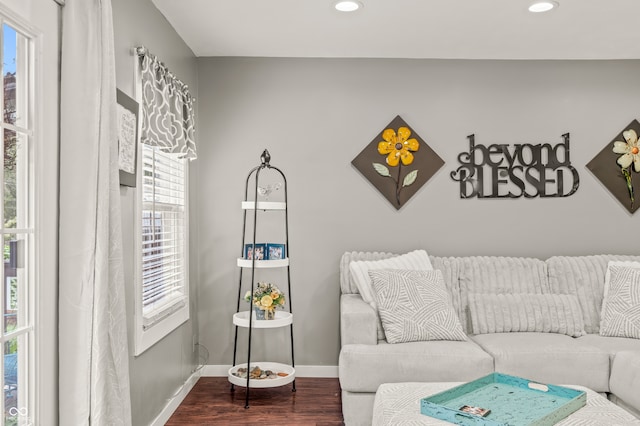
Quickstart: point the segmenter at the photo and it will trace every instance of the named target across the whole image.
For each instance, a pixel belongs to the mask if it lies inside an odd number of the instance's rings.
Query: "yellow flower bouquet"
[[[285,303],[285,296],[275,284],[260,282],[258,282],[253,294],[250,290],[245,293],[244,300],[251,304],[253,299],[253,306],[257,320],[270,320],[275,318],[275,311],[278,307],[282,307]]]

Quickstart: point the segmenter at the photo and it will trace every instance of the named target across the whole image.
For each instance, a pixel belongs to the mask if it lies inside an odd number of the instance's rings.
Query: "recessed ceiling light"
[[[558,2],[552,1],[536,1],[529,6],[528,10],[531,12],[535,13],[546,12],[551,10],[559,6]]]
[[[362,3],[358,1],[348,0],[344,0],[336,2],[334,6],[336,10],[343,12],[352,12],[357,10],[363,7]]]

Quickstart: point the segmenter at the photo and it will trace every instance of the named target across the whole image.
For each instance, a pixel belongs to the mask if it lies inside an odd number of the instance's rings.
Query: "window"
[[[139,289],[138,293],[136,355],[141,353],[189,318],[188,289],[188,248],[187,190],[188,185],[186,160],[178,158],[176,154],[165,153],[158,148],[145,144],[140,144],[141,176],[139,212],[140,224],[140,258]]]
[[[168,70],[164,64],[144,47],[136,47],[139,80],[136,92],[140,95],[141,115],[139,154],[138,203],[139,237],[138,286],[136,292],[136,329],[135,352],[137,356],[157,342],[189,318],[188,257],[188,161],[196,159],[193,99],[187,86]]]
[[[2,406],[2,425],[28,424],[32,422],[34,402],[29,389],[33,387],[34,339],[34,249],[33,205],[32,198],[34,194],[32,169],[33,109],[33,61],[31,56],[33,49],[33,39],[0,14],[0,44],[2,60],[3,95],[0,99],[3,114],[0,123],[4,167],[0,179],[2,206],[0,210],[0,229],[3,241],[3,266],[0,270],[0,282],[2,286],[0,293],[0,304],[3,314],[0,330],[0,340],[2,344],[2,362],[1,366],[3,391]]]

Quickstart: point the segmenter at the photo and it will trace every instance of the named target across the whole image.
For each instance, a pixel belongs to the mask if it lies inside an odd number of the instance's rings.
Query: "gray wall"
[[[640,96],[640,61],[581,62],[577,61],[516,61],[199,58],[199,100],[199,187],[195,196],[199,219],[199,317],[201,342],[211,350],[210,364],[231,364],[233,343],[232,315],[235,310],[238,271],[234,260],[238,256],[242,226],[241,203],[247,171],[259,163],[260,152],[267,147],[273,156],[272,163],[285,171],[289,182],[291,268],[295,322],[296,358],[297,365],[337,365],[339,346],[339,300],[338,261],[344,251],[367,250],[403,252],[422,247],[433,255],[503,255],[545,257],[558,254],[640,253],[632,234],[640,223],[640,214],[632,218],[584,166],[640,113],[636,103]],[[571,161],[581,175],[578,193],[567,198],[496,200],[460,199],[458,185],[448,175],[459,166],[456,155],[468,149],[467,135],[476,134],[476,143],[560,143],[565,132],[571,133]],[[445,166],[399,211],[395,210],[349,162],[399,113],[446,162]],[[258,337],[253,358],[286,358],[287,346],[274,349],[287,333],[274,331]]]
[[[130,375],[133,421],[133,425],[146,425],[153,421],[195,369],[198,359],[192,343],[195,336],[197,342],[197,278],[194,273],[191,280],[191,319],[138,357],[130,356]],[[115,38],[117,87],[134,98],[134,62],[133,47],[144,45],[162,60],[176,76],[188,84],[192,93],[197,99],[197,69],[195,56],[155,7],[150,0],[112,0]],[[134,226],[136,188],[121,187],[121,196],[123,216],[124,250],[128,328],[130,353],[133,353],[134,279],[134,255],[135,251]],[[196,162],[192,166],[193,185],[197,186]],[[191,271],[197,271],[197,255],[191,258]],[[197,236],[197,220],[191,219],[193,235]]]

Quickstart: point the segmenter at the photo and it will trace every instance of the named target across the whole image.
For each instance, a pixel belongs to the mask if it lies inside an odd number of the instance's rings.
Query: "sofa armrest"
[[[341,322],[340,321],[341,333],[341,345],[356,344],[362,344],[377,345],[377,321],[376,314],[373,308],[364,301],[359,294],[345,294],[341,296],[340,310]]]

